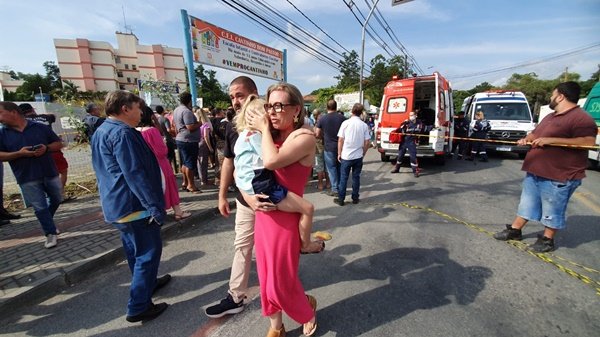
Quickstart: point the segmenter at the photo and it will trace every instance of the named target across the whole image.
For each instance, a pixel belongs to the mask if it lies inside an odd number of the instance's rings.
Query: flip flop
[[[306,255],[307,254],[318,254],[324,251],[325,247],[325,243],[324,241],[320,241],[321,243],[321,249],[318,251],[311,251],[313,252],[305,251],[301,250],[300,254]]]
[[[330,233],[322,231],[317,231],[312,234],[314,237],[315,238],[324,241],[328,241],[332,239],[332,235]]]
[[[316,314],[317,304],[317,299],[310,295],[306,295],[307,298],[313,310],[315,319],[315,322],[313,323],[308,322],[303,324],[303,332],[304,336],[312,336],[316,332],[317,326]],[[307,327],[307,324],[312,324],[312,327],[307,333],[305,329]]]
[[[185,219],[191,216],[192,214],[189,212],[185,212],[185,211],[178,215],[179,214],[175,214],[174,217],[177,222],[178,221]]]
[[[186,187],[186,191],[193,194],[198,194],[202,193],[202,191],[198,189],[187,189]]]

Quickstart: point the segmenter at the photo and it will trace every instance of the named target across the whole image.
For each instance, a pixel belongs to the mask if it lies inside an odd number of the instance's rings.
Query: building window
[[[120,57],[119,56],[115,56],[115,62],[117,63],[121,63]]]
[[[132,65],[132,70],[137,70],[137,66],[136,65]]]
[[[118,71],[117,74],[118,77],[123,77],[123,75],[122,71]]]
[[[125,86],[123,85],[119,85],[119,89],[121,90],[125,90]]]
[[[130,83],[131,83],[131,78],[129,77],[127,77],[127,82]]]
[[[136,83],[137,85],[138,79],[136,78],[134,78],[134,83]]]
[[[126,70],[130,69],[129,68],[129,65],[127,64],[124,65]]]

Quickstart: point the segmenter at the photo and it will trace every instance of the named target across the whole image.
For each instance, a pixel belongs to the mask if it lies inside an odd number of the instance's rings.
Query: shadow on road
[[[318,309],[319,330],[321,335],[331,330],[335,335],[349,337],[358,336],[403,317],[417,310],[426,310],[454,303],[465,305],[471,304],[485,287],[485,280],[493,275],[490,269],[478,266],[463,266],[449,258],[448,250],[441,248],[399,248],[366,257],[347,263],[343,255],[351,254],[360,249],[358,245],[344,245],[331,250],[320,263],[318,269],[327,271],[327,277],[311,278],[304,281],[306,289],[317,288],[350,281],[371,279],[388,281],[383,286],[344,298],[327,307]],[[308,264],[300,269],[310,273]]]

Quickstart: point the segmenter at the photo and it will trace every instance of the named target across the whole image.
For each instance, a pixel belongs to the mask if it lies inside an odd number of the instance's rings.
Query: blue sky
[[[469,89],[484,81],[501,86],[511,74],[534,72],[544,79],[556,78],[568,67],[569,71],[581,74],[587,80],[600,64],[600,46],[595,47],[587,51],[524,67],[473,77],[463,76],[512,66],[530,61],[535,61],[594,44],[600,44],[600,0],[509,0],[499,1],[477,0],[417,0],[392,8],[390,0],[381,0],[378,7],[398,38],[414,57],[425,72],[438,71],[451,80],[455,89]],[[66,0],[42,1],[20,0],[0,0],[3,32],[0,36],[0,68],[29,73],[43,73],[42,63],[48,60],[57,61],[52,38],[83,38],[110,42],[116,47],[115,30],[123,31],[123,6],[127,22],[142,44],[159,44],[183,48],[184,41],[181,23],[180,9],[187,9],[189,14],[231,31],[275,48],[288,50],[288,81],[295,84],[306,94],[315,89],[336,84],[337,70],[318,61],[269,33],[217,0],[184,1],[132,0],[76,1]],[[360,53],[361,27],[342,0],[289,0],[346,48]],[[328,39],[303,17],[285,0],[264,0],[324,41]],[[367,36],[365,56],[367,62],[377,54],[388,55]],[[216,68],[210,68],[216,70],[220,81],[228,83],[237,73]],[[259,90],[262,94],[273,81],[257,78]],[[365,0],[354,0],[361,10],[366,14]],[[387,36],[381,27],[377,26],[380,36]]]

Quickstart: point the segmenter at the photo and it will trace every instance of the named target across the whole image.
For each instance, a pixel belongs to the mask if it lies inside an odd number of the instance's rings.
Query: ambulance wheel
[[[386,155],[383,153],[381,153],[381,161],[384,162],[389,162],[390,160],[390,156]]]

